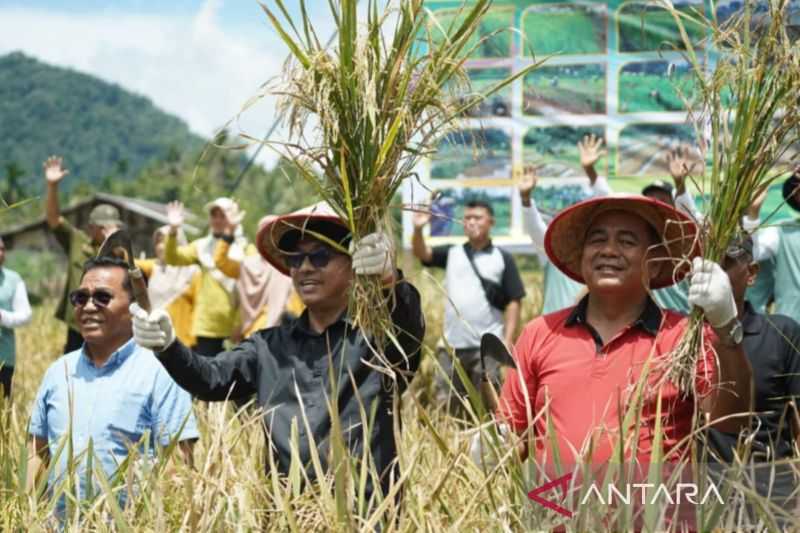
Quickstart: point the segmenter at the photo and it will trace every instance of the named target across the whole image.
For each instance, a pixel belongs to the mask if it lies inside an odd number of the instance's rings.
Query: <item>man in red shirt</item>
[[[733,432],[747,423],[747,416],[730,416],[750,410],[751,368],[741,346],[742,334],[728,277],[717,263],[694,257],[688,302],[704,310],[706,319],[704,355],[698,358],[694,395],[683,396],[665,376],[670,359],[688,325],[688,318],[672,311],[659,309],[648,291],[678,282],[686,272],[672,268],[673,261],[696,256],[695,227],[687,217],[664,203],[640,196],[621,195],[589,199],[563,211],[549,225],[544,244],[549,258],[564,274],[586,285],[589,293],[574,307],[538,317],[526,326],[514,349],[518,368],[509,372],[500,395],[499,416],[519,435],[533,427],[523,442],[533,442],[536,463],[553,465],[556,442],[561,466],[590,462],[597,465],[619,456],[619,437],[626,439],[625,456],[648,462],[654,445],[657,403],[661,402],[662,447],[665,457],[674,457],[686,448],[686,438],[691,432],[695,407],[708,416],[714,428]],[[620,423],[631,408],[642,416],[630,418],[630,426],[620,431]],[[713,351],[717,354],[718,366],[714,365]],[[643,376],[645,386],[637,386]],[[526,446],[519,451],[527,456]]]

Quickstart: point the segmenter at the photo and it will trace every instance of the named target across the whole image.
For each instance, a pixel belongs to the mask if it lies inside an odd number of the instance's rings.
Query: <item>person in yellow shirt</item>
[[[176,331],[176,335],[186,346],[193,346],[197,343],[192,331],[194,314],[194,306],[196,294],[200,285],[201,273],[197,264],[183,267],[167,265],[165,260],[166,240],[169,230],[169,226],[164,226],[157,229],[153,235],[153,244],[156,254],[156,258],[136,259],[136,266],[141,269],[148,281],[148,294],[153,309],[164,309],[169,313]],[[187,245],[187,240],[183,231],[179,230],[177,237],[178,245]]]
[[[291,279],[263,259],[252,244],[248,245],[244,258],[241,262],[231,258],[229,236],[235,228],[230,224],[225,230],[223,238],[217,241],[214,253],[214,261],[218,269],[228,276],[237,280],[236,284],[241,322],[241,326],[237,336],[242,339],[247,338],[256,331],[278,325],[285,313],[295,317],[299,316],[305,307],[293,287]],[[259,221],[259,231],[277,217],[269,214]]]
[[[181,266],[198,265],[201,273],[198,288],[196,292],[192,333],[196,339],[195,351],[212,358],[222,351],[224,340],[232,335],[238,325],[239,318],[236,279],[225,274],[216,267],[213,257],[215,246],[222,237],[228,225],[233,225],[236,229],[230,238],[228,254],[233,260],[240,261],[244,259],[247,245],[241,226],[244,213],[239,211],[238,205],[230,198],[218,198],[205,206],[209,217],[209,234],[186,245],[179,246],[177,240],[178,229],[184,224],[184,214],[183,205],[178,202],[171,202],[167,208],[167,215],[170,228],[165,241],[165,261],[168,265]]]

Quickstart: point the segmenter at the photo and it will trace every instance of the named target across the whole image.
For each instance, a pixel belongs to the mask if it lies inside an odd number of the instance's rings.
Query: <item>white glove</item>
[[[167,348],[175,341],[176,337],[170,316],[165,310],[159,309],[148,313],[135,302],[130,305],[129,310],[132,316],[134,341],[141,346],[156,351],[162,351]]]
[[[693,261],[693,271],[691,275],[688,297],[689,304],[699,307],[703,310],[709,323],[716,328],[727,324],[737,316],[737,308],[729,278],[727,274],[718,264],[697,256]]]
[[[494,451],[492,450],[493,446],[489,442],[492,437],[484,430],[478,430],[473,436],[471,440],[469,453],[470,457],[474,464],[480,468],[484,467],[488,470],[492,470],[497,466],[500,456],[504,454],[508,441],[508,437],[510,430],[508,424],[498,424],[496,430],[500,446]]]
[[[393,259],[394,253],[394,247],[389,236],[381,232],[377,232],[366,236],[356,243],[351,243],[350,251],[352,258],[352,267],[356,274],[361,275],[378,275],[383,279],[391,277],[394,273]]]

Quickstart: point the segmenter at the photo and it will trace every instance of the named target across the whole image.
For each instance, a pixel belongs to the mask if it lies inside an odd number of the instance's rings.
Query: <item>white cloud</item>
[[[223,6],[221,0],[207,0],[195,16],[185,17],[107,12],[75,15],[52,11],[21,8],[0,8],[0,53],[18,50],[49,63],[73,68],[119,84],[125,88],[149,97],[158,107],[185,120],[193,131],[207,137],[233,117],[264,81],[279,73],[286,52],[276,36],[265,26],[262,32],[247,34],[220,26],[217,16]],[[257,137],[262,135],[273,121],[272,102],[263,102],[245,113],[241,121],[242,129]],[[264,16],[254,2],[253,18]]]

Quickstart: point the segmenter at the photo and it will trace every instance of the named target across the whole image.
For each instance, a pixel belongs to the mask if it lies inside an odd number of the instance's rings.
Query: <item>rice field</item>
[[[606,85],[605,66],[588,64],[584,65],[556,66],[552,67],[544,66],[528,74],[524,80],[524,93],[523,110],[525,114],[536,115],[546,115],[554,113],[599,114],[605,113]]]
[[[618,45],[621,52],[654,51],[659,50],[685,49],[677,27],[671,14],[661,7],[636,2],[632,2],[620,7],[617,15],[619,36]],[[687,34],[692,43],[700,43],[706,36],[706,27],[701,24],[687,22],[684,23]],[[703,3],[692,3],[677,4],[675,9],[694,17],[697,10],[703,11]]]
[[[525,40],[523,47],[524,54],[530,56],[532,51],[535,55],[562,54],[586,54],[605,53],[607,38],[606,26],[607,22],[606,6],[597,4],[561,3],[533,5],[522,14],[522,29]]]
[[[298,485],[282,487],[283,481],[264,475],[265,440],[256,415],[247,409],[236,415],[232,406],[196,402],[195,409],[202,437],[194,449],[195,469],[178,462],[169,476],[158,466],[152,472],[138,472],[138,494],[116,515],[108,497],[103,496],[84,509],[83,521],[68,520],[71,530],[92,531],[332,531],[372,530],[357,519],[347,526],[337,522],[335,507],[319,487],[300,493]],[[495,507],[484,488],[485,478],[465,454],[467,424],[430,405],[432,375],[435,365],[432,356],[441,327],[443,298],[439,284],[441,277],[424,273],[407,257],[407,272],[422,292],[428,327],[422,368],[403,399],[403,430],[401,434],[400,459],[406,477],[403,481],[403,504],[395,531],[440,531],[444,525],[460,522],[467,530],[489,530],[502,523],[512,521],[520,509]],[[48,498],[31,499],[24,492],[24,447],[29,410],[45,370],[59,355],[66,328],[53,317],[54,301],[50,299],[35,308],[32,322],[18,331],[18,361],[15,375],[13,404],[0,408],[0,531],[45,531],[53,528],[52,503]],[[527,266],[524,276],[529,295],[522,311],[527,321],[542,305],[538,289],[542,272]],[[525,497],[524,492],[515,497],[519,505]]]
[[[563,525],[566,531],[620,531],[651,524],[646,530],[676,531],[665,505],[608,505],[576,485],[570,487],[568,497],[559,503],[573,511],[569,519],[532,502],[526,494],[542,483],[542,474],[531,460],[521,464],[505,447],[496,450],[502,458],[499,467],[484,470],[470,461],[468,451],[473,430],[488,420],[476,395],[463,418],[456,418],[432,403],[432,379],[438,368],[433,355],[442,324],[441,272],[423,272],[409,256],[401,261],[408,276],[421,291],[428,327],[421,368],[402,400],[403,427],[399,439],[400,478],[391,496],[366,503],[357,491],[364,473],[353,466],[335,482],[332,475],[315,484],[308,485],[296,469],[288,478],[264,473],[266,444],[257,413],[247,407],[237,412],[230,405],[195,403],[201,437],[194,450],[194,467],[169,459],[172,451],[168,449],[151,469],[124,467],[122,485],[111,485],[96,498],[77,507],[81,513],[69,515],[63,525],[68,531],[345,531],[544,531]],[[43,372],[58,355],[65,328],[52,318],[53,300],[36,307],[33,322],[19,331],[19,353],[13,404],[0,410],[0,531],[54,531],[60,526],[53,518],[53,499],[44,494],[34,497],[23,490],[27,415]],[[726,504],[720,507],[716,499],[697,507],[698,519],[721,530],[733,530],[743,515],[729,504],[742,496],[723,491]],[[541,272],[531,258],[521,258],[519,265],[528,293],[523,306],[523,324],[535,316],[541,306]],[[762,525],[755,531],[772,531],[782,511],[759,499],[763,509]],[[133,489],[125,507],[119,507],[112,495],[127,488]],[[548,492],[543,496],[557,502],[558,493]]]

